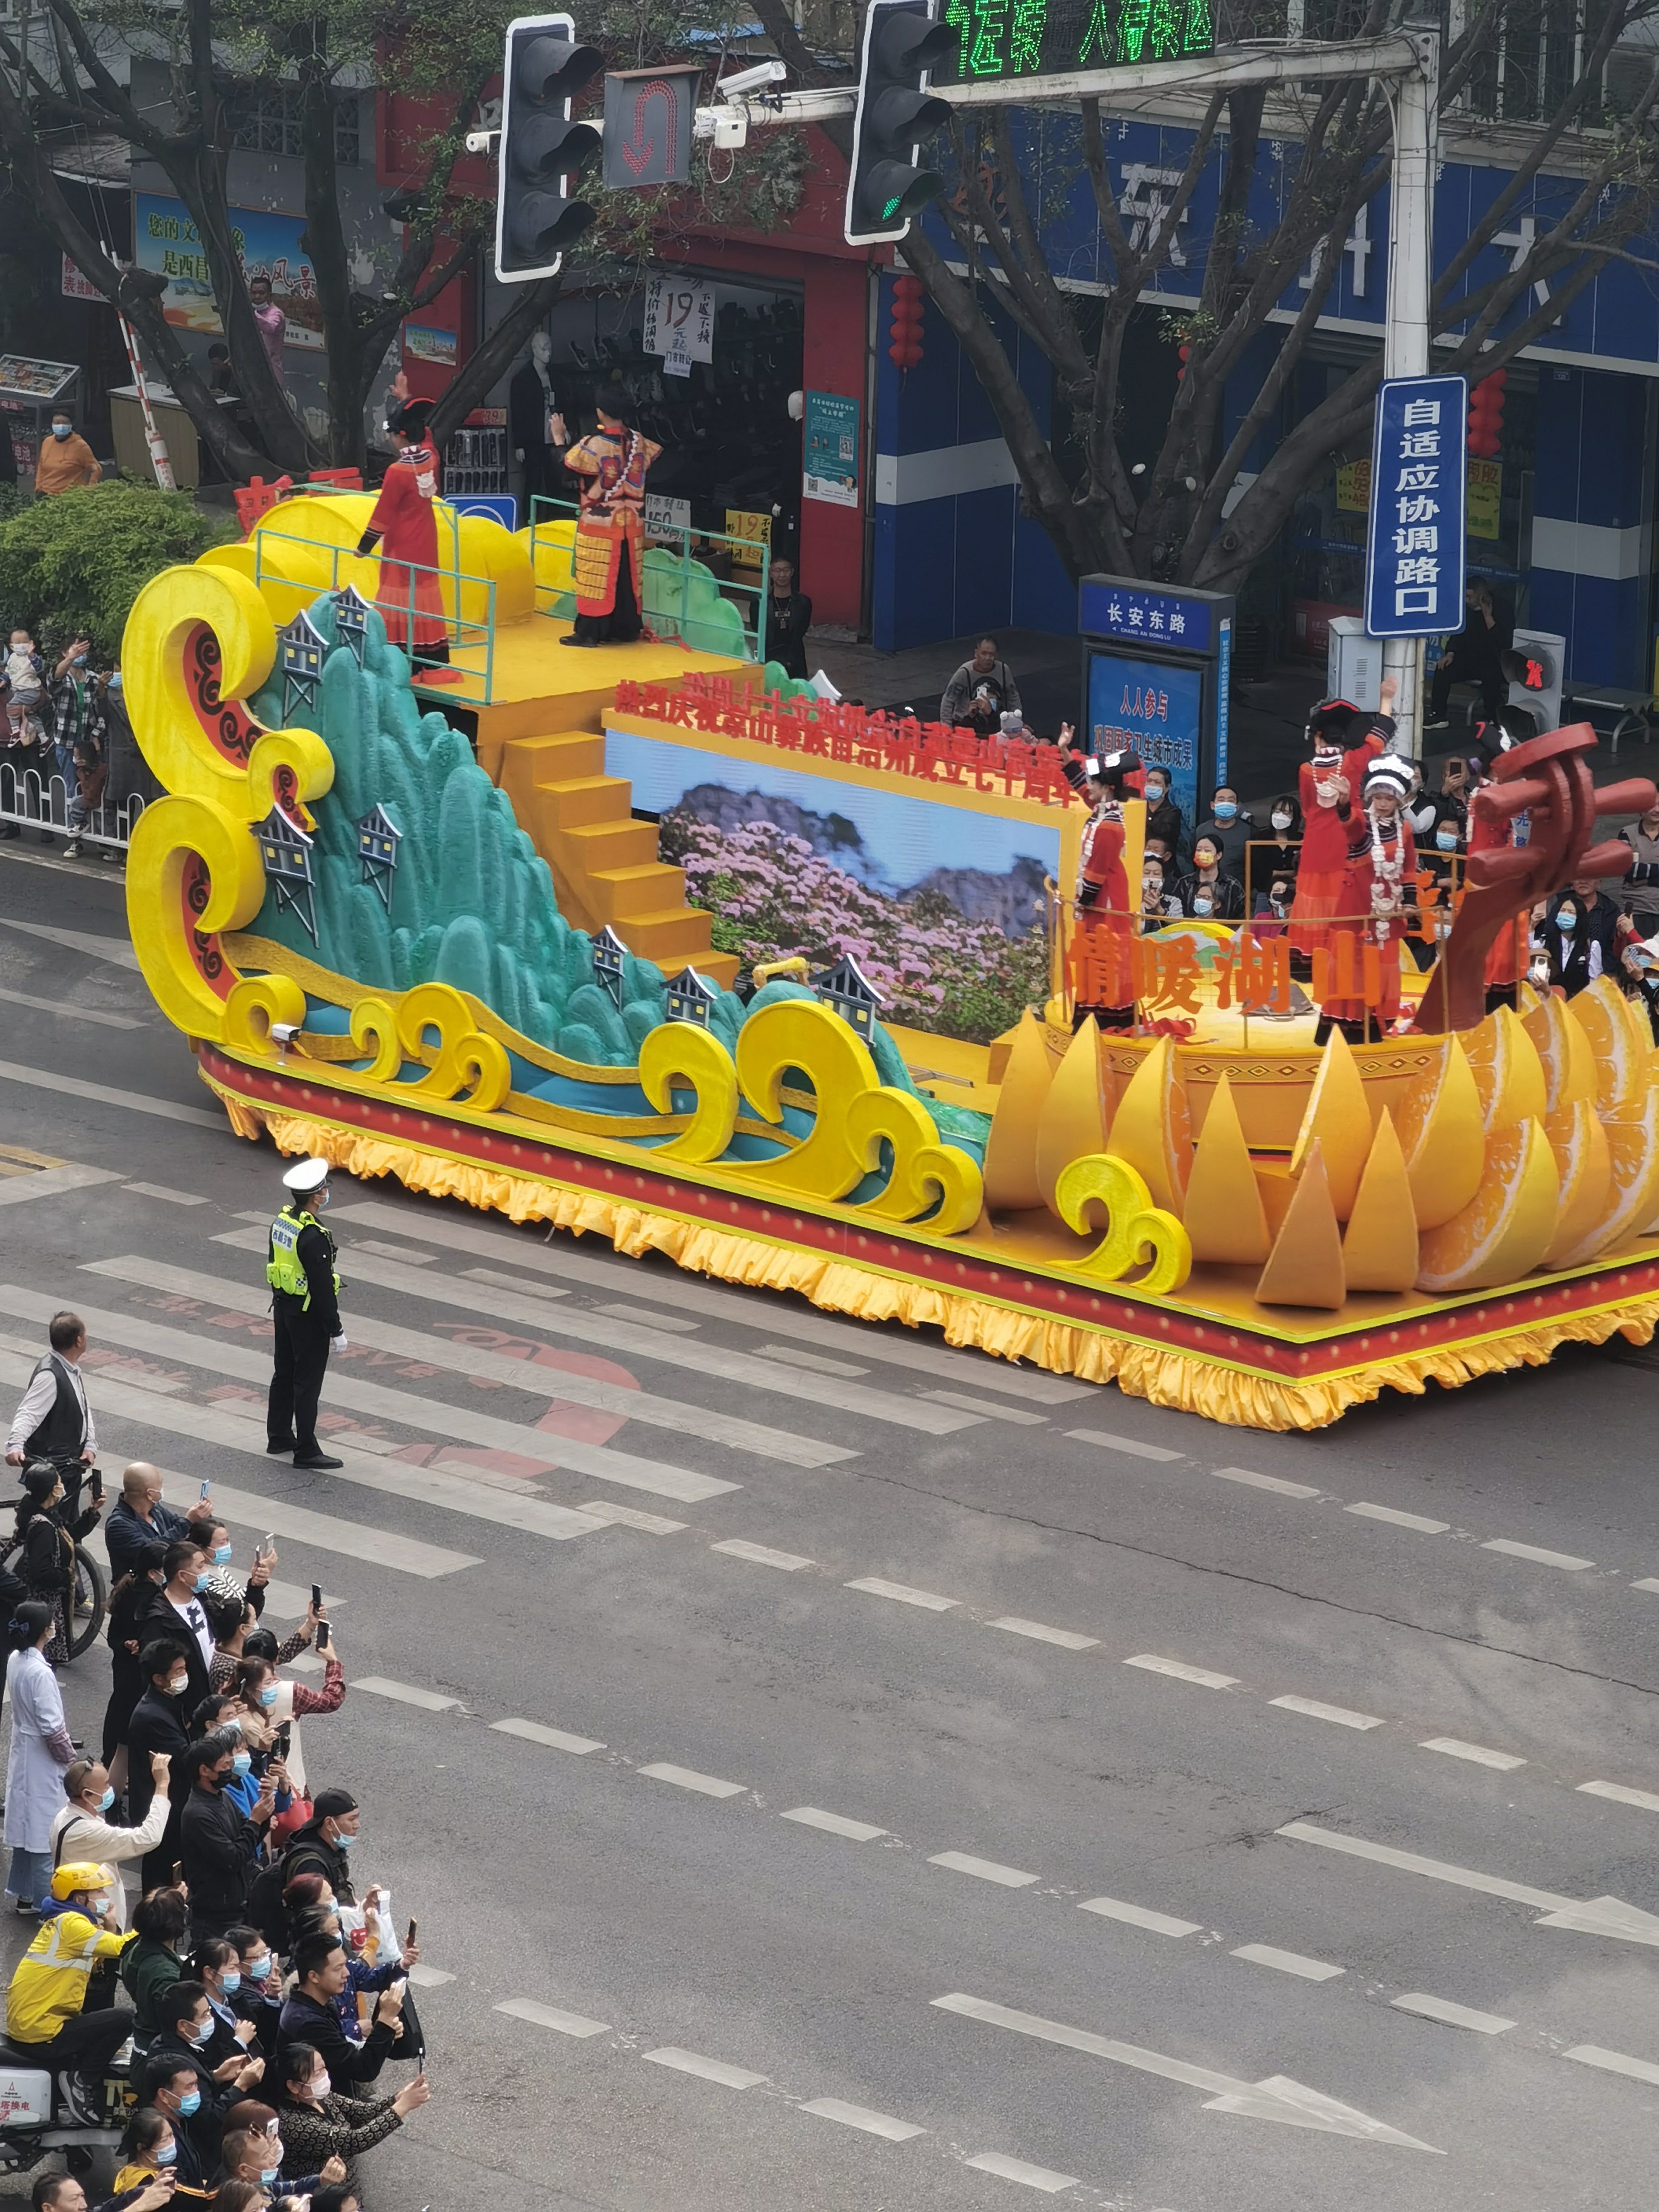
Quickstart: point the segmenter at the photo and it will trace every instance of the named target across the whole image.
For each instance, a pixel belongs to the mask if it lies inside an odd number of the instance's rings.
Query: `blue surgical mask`
[[[223,1993],[228,1996],[234,1994],[240,1989],[242,1978],[239,1970],[228,1969],[221,1976],[221,1984]]]
[[[268,2189],[276,2181],[279,2168],[261,2169],[260,2179],[263,2185]]]
[[[225,1565],[229,1563],[233,1556],[234,1547],[228,1544],[216,1547],[212,1555],[216,1564]]]
[[[269,1708],[276,1703],[278,1694],[278,1689],[275,1685],[264,1688],[259,1694],[259,1701],[262,1707]]]
[[[204,1569],[197,1575],[193,1585],[194,1590],[199,1593],[210,1586],[211,1577],[210,1572]]]
[[[1236,801],[1217,801],[1214,807],[1215,818],[1219,822],[1231,822],[1235,817],[1237,811]]]
[[[1456,830],[1449,829],[1441,829],[1436,832],[1436,844],[1440,850],[1449,852],[1455,850],[1458,842]]]
[[[54,438],[60,441],[67,440],[70,434],[72,425],[66,422],[54,422],[52,426],[52,433]]]
[[[267,1978],[270,1972],[271,1961],[270,1954],[267,1954],[249,1964],[246,1969],[249,1978],[257,1981],[262,1981]]]
[[[342,1851],[349,1850],[353,1839],[350,1834],[342,1832],[333,1839],[335,1847]]]
[[[181,2117],[188,2118],[192,2116],[201,2108],[202,2096],[199,2088],[194,2088],[179,2100],[179,2111]]]
[[[1209,896],[1195,896],[1193,902],[1195,915],[1206,915],[1212,910],[1212,901]]]
[[[171,2166],[177,2161],[177,2143],[170,2141],[165,2147],[157,2149],[155,2154],[157,2166],[162,2168]]]
[[[88,657],[86,653],[81,653],[73,657],[71,665],[76,668],[85,666]]]
[[[1556,919],[1558,927],[1563,930],[1570,930],[1575,927],[1577,919],[1576,910],[1569,907],[1562,907],[1558,911]]]
[[[98,1810],[101,1812],[108,1810],[113,1804],[115,1794],[112,1786],[106,1786],[99,1802]]]
[[[326,1209],[330,1203],[331,1193],[325,1185],[317,1194],[312,1203],[321,1209]]]
[[[232,1772],[234,1776],[240,1777],[250,1771],[252,1765],[252,1758],[250,1753],[245,1751],[239,1751],[234,1755]]]

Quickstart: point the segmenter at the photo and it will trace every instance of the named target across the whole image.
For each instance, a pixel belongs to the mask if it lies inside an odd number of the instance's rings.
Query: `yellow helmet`
[[[115,1878],[110,1869],[96,1863],[75,1862],[64,1863],[53,1874],[51,1887],[52,1897],[59,1902],[65,1901],[77,1892],[92,1893],[112,1887]]]

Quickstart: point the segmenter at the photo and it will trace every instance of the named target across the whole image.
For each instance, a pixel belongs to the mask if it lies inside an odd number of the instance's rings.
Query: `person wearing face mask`
[[[88,803],[76,804],[94,785],[98,794],[88,802],[94,806],[101,796],[102,780],[96,770],[106,757],[107,735],[103,688],[91,667],[91,644],[84,635],[72,638],[58,661],[52,682],[52,738],[58,773],[63,782],[70,838],[64,851],[66,859],[80,856],[79,831],[87,826]],[[77,760],[84,757],[85,768],[77,769]]]
[[[166,1636],[179,1644],[185,1653],[188,1678],[184,1706],[187,1714],[210,1692],[214,1644],[202,1599],[210,1582],[210,1565],[198,1539],[192,1534],[169,1544],[164,1557],[165,1583],[153,1599],[141,1625],[147,1637]]]
[[[1170,770],[1155,764],[1146,770],[1143,793],[1146,807],[1146,840],[1158,839],[1173,856],[1182,849],[1184,830],[1182,813],[1171,795]]]
[[[49,439],[41,441],[36,463],[34,489],[37,496],[54,496],[76,488],[97,483],[102,477],[102,466],[86,441],[74,430],[72,412],[65,406],[53,407]]]
[[[1181,915],[1181,907],[1171,889],[1166,889],[1166,882],[1172,880],[1162,855],[1150,852],[1142,858],[1142,891],[1139,928],[1141,935],[1152,934]]]
[[[301,2041],[286,2046],[279,2061],[278,2109],[285,2151],[283,2177],[322,2170],[331,2157],[343,2158],[348,2164],[348,2185],[356,2194],[361,2193],[355,2167],[361,2155],[400,2128],[405,2118],[428,2101],[430,2092],[424,2072],[406,2084],[393,2097],[369,2100],[340,2094],[316,2049]]]
[[[6,1775],[3,1837],[11,1851],[6,1886],[20,1917],[32,1917],[46,1894],[51,1871],[47,1849],[52,1821],[62,1802],[61,1773],[73,1762],[78,1748],[68,1734],[61,1693],[45,1652],[57,1626],[53,1609],[43,1602],[31,1599],[20,1603],[5,1627],[9,1650],[4,1692],[10,1708],[12,1728]]]
[[[132,1711],[145,1686],[138,1656],[142,1644],[140,1621],[165,1578],[165,1545],[158,1542],[143,1548],[133,1568],[120,1574],[111,1594],[106,1635],[112,1657],[111,1691],[104,1717],[101,1753],[118,1798],[125,1790],[128,1760],[126,1738]]]
[[[215,2212],[224,2212],[234,2201],[234,2192],[238,2184],[251,2185],[257,2191],[252,2205],[268,2203],[280,2177],[286,2151],[273,2114],[273,2127],[232,2130],[228,2122],[222,2145],[220,2172],[216,2179]],[[343,2159],[332,2157],[319,2173],[300,2177],[290,2185],[297,2194],[308,2197],[315,2188],[344,2182],[347,2169]]]
[[[1440,786],[1434,795],[1437,807],[1437,821],[1443,822],[1449,817],[1455,821],[1461,840],[1467,836],[1468,800],[1474,781],[1467,761],[1462,757],[1451,757],[1443,763]]]
[[[263,1551],[257,1551],[245,1584],[231,1571],[235,1548],[228,1526],[216,1519],[199,1524],[193,1532],[207,1555],[209,1572],[204,1592],[241,1600],[252,1610],[256,1620],[263,1613],[266,1586],[277,1559],[274,1547],[268,1559]]]
[[[118,1959],[131,1940],[111,1924],[112,1892],[117,1879],[112,1869],[90,1863],[67,1862],[55,1871],[37,1932],[13,1974],[7,1997],[6,2039],[42,2068],[60,2072],[64,2097],[78,2120],[91,2124],[99,2118],[103,2071],[134,2027],[135,2013],[123,2006],[84,2011],[90,1972],[98,1960]]]
[[[1334,955],[1342,935],[1356,939],[1352,967],[1357,979],[1361,975],[1364,946],[1376,947],[1382,989],[1376,1007],[1369,1008],[1362,997],[1330,997],[1322,1004],[1315,1041],[1321,1047],[1339,1025],[1352,1043],[1364,1041],[1374,1019],[1379,1035],[1401,1011],[1400,946],[1408,916],[1408,902],[1416,872],[1415,848],[1406,806],[1411,787],[1410,766],[1396,756],[1385,754],[1373,760],[1364,775],[1359,807],[1352,807],[1344,794],[1336,811],[1346,827],[1349,860],[1340,894],[1341,904],[1331,933]]]
[[[172,2168],[180,2189],[204,2195],[212,2154],[204,2155],[197,2129],[204,2124],[205,2097],[193,2057],[181,2055],[170,2039],[167,2049],[147,2057],[138,2077],[137,2091],[142,2105],[153,2110],[167,2123],[175,2148]]]
[[[163,1995],[183,1976],[181,1950],[188,1936],[188,1904],[182,1888],[170,1886],[146,1891],[133,1910],[133,1942],[121,1957],[120,1980],[131,2000],[137,2014],[136,2036],[145,2044],[161,2032],[162,2024],[159,2006]]]
[[[158,1469],[146,1462],[129,1463],[122,1475],[121,1494],[107,1516],[104,1540],[113,1572],[118,1577],[131,1573],[141,1554],[154,1545],[164,1546],[187,1536],[199,1537],[203,1522],[214,1526],[214,1510],[210,1498],[196,1501],[187,1516],[178,1514],[163,1503],[163,1479]]]
[[[255,2032],[255,2046],[269,2058],[276,2051],[282,1998],[282,1978],[273,1950],[261,1932],[251,1925],[244,1923],[228,1929],[225,1940],[237,1948],[240,1985],[231,2002],[239,2018],[252,2026]]]
[[[241,1985],[240,1952],[231,1938],[215,1936],[198,1942],[190,1962],[190,1973],[205,1990],[210,2010],[210,2035],[201,2050],[210,2069],[216,2071],[227,2059],[242,2057],[256,2040],[257,2029],[235,2009],[234,2002]]]
[[[1579,878],[1547,902],[1542,934],[1550,964],[1552,986],[1561,989],[1570,1000],[1606,972],[1615,972],[1619,913],[1616,904],[1601,892],[1596,878]]]
[[[1247,846],[1247,902],[1255,917],[1282,924],[1294,897],[1304,823],[1299,804],[1293,793],[1283,793],[1271,800],[1268,813],[1269,837],[1252,839]]]
[[[1200,833],[1194,839],[1194,869],[1176,884],[1175,896],[1182,916],[1204,921],[1238,921],[1244,918],[1244,892],[1243,884],[1225,869],[1222,850],[1217,840],[1207,833]]]
[[[1659,932],[1645,940],[1637,939],[1627,945],[1622,956],[1627,993],[1646,1011],[1656,1044],[1659,1046]]]
[[[198,1942],[246,1920],[248,1893],[265,1829],[274,1812],[278,1785],[286,1779],[281,1762],[273,1759],[267,1766],[252,1810],[246,1816],[224,1790],[232,1776],[248,1772],[252,1760],[237,1733],[221,1728],[190,1747],[182,1764],[187,1793],[182,1818],[180,1856],[190,1892],[192,1926]]]
[[[144,1821],[135,1828],[112,1825],[108,1818],[116,1798],[107,1770],[100,1762],[79,1758],[64,1771],[64,1786],[69,1802],[53,1819],[49,1845],[54,1867],[70,1858],[100,1861],[118,1864],[142,1857],[159,1845],[166,1827],[170,1761],[166,1754],[157,1753],[149,1762],[155,1794]],[[110,1923],[118,1929],[125,1925],[125,1889],[118,1881],[113,1889]]]
[[[188,2090],[180,2110],[204,2166],[211,2170],[228,2109],[263,2080],[264,2059],[236,2050],[216,2066],[208,2063],[214,2025],[205,1991],[201,1983],[183,1978],[161,1994],[157,2005],[162,2025],[149,2047],[149,2063],[171,2066],[176,2074],[189,2067],[201,2102],[191,2108]]]
[[[128,1770],[127,1796],[130,1817],[142,1821],[149,1811],[154,1790],[153,1755],[163,1753],[172,1763],[167,1790],[170,1808],[160,1844],[145,1856],[141,1872],[141,1886],[147,1891],[166,1882],[177,1856],[183,1806],[179,1764],[190,1743],[184,1717],[189,1679],[186,1653],[178,1639],[167,1636],[145,1642],[137,1662],[147,1686],[135,1705],[127,1729]]]
[[[295,1833],[282,1863],[284,1891],[299,1875],[312,1873],[320,1875],[337,1900],[349,1905],[356,1902],[349,1867],[349,1851],[359,1831],[360,1814],[356,1799],[348,1790],[336,1787],[319,1791],[313,1801],[312,1819]]]
[[[333,1239],[318,1218],[329,1204],[329,1162],[312,1157],[288,1169],[282,1181],[292,1194],[271,1224],[266,1277],[273,1292],[274,1368],[267,1409],[267,1452],[292,1453],[295,1466],[313,1471],[337,1471],[343,1463],[323,1452],[315,1436],[317,1413],[330,1351],[348,1348],[337,1308],[340,1284]]]
[[[1630,846],[1639,862],[1652,867],[1659,866],[1659,804],[1656,804],[1633,822],[1626,824],[1618,834],[1620,841]],[[1659,932],[1659,898],[1650,885],[1638,892],[1632,901],[1631,916],[1638,937],[1644,941]]]
[[[50,1461],[36,1461],[25,1467],[21,1478],[24,1494],[17,1510],[16,1530],[23,1546],[17,1569],[31,1596],[54,1607],[58,1627],[46,1655],[55,1666],[68,1663],[67,1609],[73,1589],[76,1547],[98,1525],[101,1510],[94,1503],[69,1519],[64,1484],[58,1468]]]
[[[143,2189],[161,2174],[176,2173],[178,2152],[172,2125],[167,2117],[151,2106],[135,2108],[128,2120],[118,2147],[122,2160],[112,2185],[117,2197],[132,2189]]]
[[[1224,785],[1215,789],[1211,816],[1196,826],[1194,834],[1194,848],[1200,837],[1208,836],[1218,849],[1223,873],[1243,883],[1246,843],[1256,833],[1253,815],[1240,806],[1236,790]]]

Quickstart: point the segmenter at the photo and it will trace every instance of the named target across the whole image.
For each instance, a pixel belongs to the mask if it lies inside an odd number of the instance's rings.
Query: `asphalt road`
[[[14,846],[0,855],[0,1139],[101,1174],[0,1179],[0,1396],[10,1403],[59,1302],[88,1313],[105,1466],[153,1457],[181,1500],[211,1477],[246,1559],[266,1527],[279,1534],[278,1606],[324,1583],[353,1688],[339,1717],[305,1724],[313,1782],[347,1781],[366,1808],[355,1863],[421,1923],[434,2100],[371,2160],[373,2212],[477,2204],[632,2212],[988,2212],[1038,2196],[1128,2212],[1459,2212],[1639,2205],[1659,2183],[1656,1713],[1659,1535],[1650,1494],[1656,1369],[1626,1348],[1361,1413],[1312,1438],[1235,1431],[945,1346],[936,1334],[862,1326],[378,1186],[340,1185],[335,1206],[352,1344],[325,1393],[345,1473],[309,1477],[264,1456],[261,1235],[279,1194],[277,1158],[230,1135],[131,963],[118,882]],[[106,1673],[97,1651],[69,1670],[71,1719],[95,1733]]]

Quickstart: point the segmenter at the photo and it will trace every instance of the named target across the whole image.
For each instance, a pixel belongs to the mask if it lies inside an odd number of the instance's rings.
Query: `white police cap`
[[[297,1163],[284,1174],[283,1180],[284,1187],[297,1194],[308,1194],[319,1188],[330,1174],[330,1162],[320,1158],[308,1158]]]

